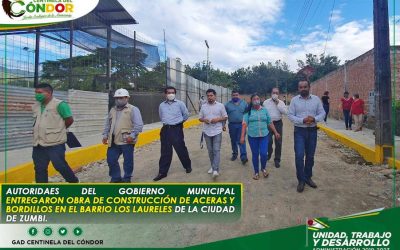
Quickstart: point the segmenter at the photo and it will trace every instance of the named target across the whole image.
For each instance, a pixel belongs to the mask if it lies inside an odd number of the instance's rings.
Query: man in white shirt
[[[280,167],[281,156],[282,146],[282,136],[283,128],[282,115],[287,115],[287,108],[284,102],[279,99],[279,88],[273,88],[271,92],[271,98],[267,99],[263,104],[263,106],[268,112],[275,127],[277,131],[281,136],[278,140],[273,133],[269,133],[268,137],[268,160],[270,160],[272,156],[273,150],[273,139],[275,142],[275,158],[274,156],[275,167],[278,168]]]
[[[216,101],[216,91],[213,89],[209,89],[206,91],[207,99],[207,103],[203,105],[200,111],[199,119],[203,124],[203,135],[206,142],[208,152],[211,164],[211,167],[208,172],[210,174],[215,178],[219,175],[220,153],[222,138],[222,133],[224,124],[228,117],[227,113],[223,104]]]

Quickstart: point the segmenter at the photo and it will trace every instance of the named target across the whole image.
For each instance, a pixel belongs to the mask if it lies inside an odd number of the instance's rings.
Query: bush
[[[395,106],[396,108],[396,110],[400,110],[400,100],[396,100]]]

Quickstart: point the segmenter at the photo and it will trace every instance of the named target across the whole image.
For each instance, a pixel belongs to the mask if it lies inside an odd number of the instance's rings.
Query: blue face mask
[[[235,98],[232,98],[233,103],[234,102],[237,102],[241,99],[237,97],[233,97]]]

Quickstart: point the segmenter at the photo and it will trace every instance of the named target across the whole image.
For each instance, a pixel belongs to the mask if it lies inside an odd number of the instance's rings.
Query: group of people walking
[[[302,193],[306,184],[313,188],[318,188],[311,178],[317,141],[317,123],[325,119],[325,112],[321,100],[316,96],[310,94],[310,85],[308,81],[300,81],[298,85],[300,94],[292,99],[289,108],[279,98],[279,88],[272,88],[271,97],[262,103],[258,94],[252,94],[249,105],[242,99],[237,91],[232,91],[232,99],[224,105],[216,101],[216,92],[212,89],[206,90],[207,102],[201,106],[199,120],[204,123],[203,133],[207,146],[211,167],[208,172],[215,178],[219,176],[220,172],[219,164],[222,135],[227,119],[232,150],[231,161],[235,161],[239,156],[243,165],[248,161],[246,149],[246,135],[251,150],[254,173],[253,180],[259,180],[261,171],[263,178],[268,178],[267,162],[273,157],[273,144],[275,144],[274,164],[277,169],[281,166],[283,123],[282,118],[287,114],[289,119],[294,125],[294,138],[295,162],[298,182],[297,191]]]
[[[259,94],[252,94],[249,104],[241,98],[238,91],[232,91],[231,100],[224,104],[218,102],[216,92],[213,88],[206,91],[206,98],[202,98],[199,116],[199,121],[203,123],[201,139],[205,141],[210,162],[209,174],[216,179],[220,174],[220,153],[222,145],[222,137],[228,123],[232,154],[230,160],[235,161],[239,158],[244,166],[248,161],[246,145],[247,140],[251,150],[252,163],[254,172],[253,179],[258,180],[261,175],[266,179],[269,175],[266,163],[273,158],[275,168],[281,168],[283,124],[283,116],[287,116],[294,126],[294,146],[296,170],[298,182],[297,191],[302,193],[306,184],[313,188],[318,187],[311,178],[313,174],[314,158],[317,142],[317,123],[326,119],[326,102],[329,98],[323,98],[325,105],[319,97],[310,94],[310,82],[301,80],[298,84],[299,95],[292,98],[289,107],[279,98],[279,88],[272,88],[271,97],[262,103]],[[34,136],[33,157],[36,182],[48,182],[47,168],[50,160],[67,182],[80,182],[65,160],[65,144],[67,140],[66,132],[68,127],[73,123],[72,113],[68,104],[53,97],[53,88],[47,84],[39,84],[35,90],[36,103],[33,108],[35,122],[34,127]],[[102,142],[108,146],[107,153],[107,161],[109,168],[110,183],[130,182],[134,173],[134,149],[138,136],[142,132],[143,124],[140,110],[128,102],[130,97],[128,91],[124,89],[119,89],[114,93],[115,106],[111,108],[106,118]],[[192,172],[192,164],[184,139],[183,124],[189,117],[188,109],[182,101],[176,99],[176,88],[167,86],[164,91],[165,99],[159,106],[159,116],[163,125],[160,132],[161,150],[158,172],[153,180],[158,181],[167,177],[171,164],[174,148],[184,170],[188,174]],[[362,100],[355,93],[354,98],[348,98],[347,91],[341,101],[347,129],[351,129],[350,113],[356,118],[363,106]],[[124,158],[123,167],[123,175],[118,161],[121,154]]]
[[[364,100],[360,98],[359,94],[355,93],[353,97],[349,97],[349,92],[345,91],[342,98],[340,100],[340,108],[343,112],[344,121],[346,130],[352,130],[353,119],[354,120],[355,126],[355,132],[362,131],[363,124],[364,120],[364,116],[366,113],[365,104]],[[330,110],[330,102],[329,91],[325,91],[323,96],[321,98],[326,115],[325,116],[324,121],[327,122],[327,118]]]

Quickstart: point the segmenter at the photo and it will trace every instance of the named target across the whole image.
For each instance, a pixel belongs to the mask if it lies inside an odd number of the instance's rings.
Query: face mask
[[[300,90],[300,95],[303,97],[307,97],[309,95],[309,91],[307,90],[302,90],[301,92]]]
[[[128,102],[128,100],[126,99],[117,99],[116,98],[115,103],[117,107],[121,107],[125,106]]]
[[[43,93],[36,93],[35,96],[36,101],[41,102],[39,103],[43,103],[45,101],[46,97]]]
[[[278,95],[276,94],[272,94],[272,99],[274,100],[278,100]]]
[[[252,100],[252,105],[255,106],[259,106],[260,104],[260,100],[254,100],[253,102]]]
[[[175,98],[175,94],[167,94],[167,98],[169,101],[173,101]]]
[[[237,102],[241,99],[237,97],[233,97],[232,100],[233,102]]]

